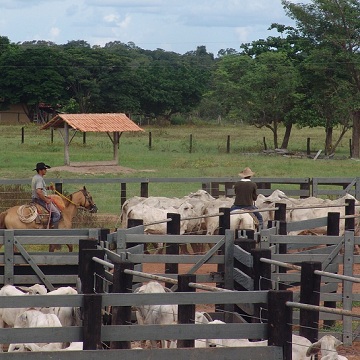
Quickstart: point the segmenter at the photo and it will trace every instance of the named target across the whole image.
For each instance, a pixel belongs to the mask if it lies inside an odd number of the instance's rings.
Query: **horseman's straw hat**
[[[256,174],[248,167],[246,167],[243,171],[239,173],[239,176],[243,178],[250,177]]]

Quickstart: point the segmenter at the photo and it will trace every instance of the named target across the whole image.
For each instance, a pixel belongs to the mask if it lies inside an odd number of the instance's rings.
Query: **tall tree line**
[[[26,42],[14,45],[6,36],[0,37],[0,107],[4,109],[11,104],[22,104],[30,120],[41,102],[50,104],[65,112],[122,112],[134,115],[153,123],[170,123],[174,115],[197,117],[205,122],[220,117],[226,120],[248,123],[258,127],[267,127],[272,131],[274,147],[287,148],[293,126],[323,126],[325,131],[324,146],[326,154],[333,154],[345,132],[352,128],[353,157],[360,157],[360,4],[358,0],[313,0],[307,4],[295,4],[287,0],[281,0],[286,13],[297,24],[292,27],[281,24],[271,24],[270,29],[276,29],[279,35],[241,45],[238,49],[220,49],[216,58],[203,45],[182,55],[160,49],[152,51],[139,48],[134,43],[110,42],[103,47],[90,45],[85,41],[71,41],[63,45],[42,41]],[[339,139],[333,139],[333,128],[341,128]],[[284,137],[279,139],[279,126],[285,127]]]

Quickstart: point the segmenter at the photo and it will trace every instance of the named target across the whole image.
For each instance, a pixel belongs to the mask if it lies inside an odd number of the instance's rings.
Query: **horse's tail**
[[[3,211],[5,212],[0,213],[0,229],[4,229],[6,228],[5,225],[5,218],[7,214],[7,211]]]

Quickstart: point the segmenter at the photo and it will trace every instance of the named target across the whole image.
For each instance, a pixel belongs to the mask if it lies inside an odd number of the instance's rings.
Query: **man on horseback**
[[[36,169],[37,174],[33,176],[31,185],[32,187],[32,201],[42,206],[49,211],[51,218],[51,222],[50,227],[54,229],[58,228],[61,217],[61,213],[57,207],[55,206],[50,197],[48,197],[47,192],[48,189],[53,190],[51,186],[47,187],[43,177],[46,175],[47,169],[52,168],[49,166],[42,162],[36,164],[35,172]]]
[[[247,166],[239,175],[242,179],[235,183],[234,187],[235,193],[235,199],[234,203],[230,209],[230,211],[239,209],[254,210],[259,209],[253,204],[257,198],[257,187],[256,183],[252,182],[251,177],[256,174]],[[258,220],[259,224],[259,229],[263,229],[263,218],[260,212],[254,211],[254,214]]]

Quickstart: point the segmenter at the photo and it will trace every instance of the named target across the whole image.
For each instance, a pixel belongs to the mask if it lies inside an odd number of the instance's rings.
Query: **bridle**
[[[86,210],[92,213],[98,212],[97,211],[97,207],[95,203],[94,203],[90,194],[87,190],[83,189],[79,190],[84,196],[85,200],[84,205],[79,205],[79,207],[81,207]],[[86,207],[86,203],[88,202],[89,203],[89,207]]]
[[[61,193],[56,190],[54,190],[55,193],[61,197],[65,199],[77,207],[81,207],[83,209],[92,213],[96,213],[97,211],[97,207],[95,203],[94,203],[90,194],[86,189],[82,189],[72,194],[68,197],[65,196]],[[84,195],[84,199],[85,199],[84,205],[79,205],[73,202],[72,199],[73,195],[78,192],[80,192]],[[86,203],[88,202],[89,203],[89,207],[86,207]]]

